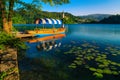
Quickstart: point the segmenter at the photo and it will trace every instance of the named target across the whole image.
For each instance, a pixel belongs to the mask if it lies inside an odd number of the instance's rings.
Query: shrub
[[[2,50],[6,48],[7,47],[21,49],[19,48],[24,49],[26,49],[27,48],[23,41],[21,39],[15,38],[16,37],[10,34],[4,33],[6,32],[1,31],[0,34],[0,49]]]

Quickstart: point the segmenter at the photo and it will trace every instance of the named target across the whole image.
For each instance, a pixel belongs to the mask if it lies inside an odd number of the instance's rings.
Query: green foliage
[[[62,12],[50,12],[38,10],[33,11],[31,10],[27,10],[23,8],[20,8],[15,11],[16,12],[13,18],[13,22],[14,24],[17,23],[24,23],[22,22],[27,23],[31,23],[29,24],[34,23],[34,20],[37,18],[51,18],[58,19],[62,19]],[[79,22],[80,18],[73,15],[69,13],[65,13],[65,18],[63,19],[63,23],[67,24],[80,23],[80,20]]]
[[[13,23],[16,24],[25,24],[26,23],[23,17],[19,14],[15,14],[12,18]]]
[[[69,0],[41,0],[45,3],[47,3],[51,5],[60,5],[69,3]]]
[[[67,24],[71,24],[75,23],[75,22],[74,18],[68,17],[69,18],[64,18],[63,21],[63,23]]]
[[[62,12],[53,12],[41,11],[41,7],[42,8],[39,3],[41,1],[37,0],[33,0],[33,2],[31,4],[19,1],[18,3],[23,5],[23,6],[16,9],[14,14],[13,21],[14,24],[23,23],[27,23],[31,24],[35,22],[33,21],[37,18],[51,18],[58,19],[62,19]],[[95,21],[96,20],[90,19],[84,19],[78,16],[75,16],[69,13],[65,13],[65,18],[63,20],[64,23],[67,24],[83,23],[94,23]],[[59,5],[66,3],[64,4],[69,3],[69,0],[41,0],[45,3],[47,3],[52,5],[57,4],[57,5],[61,4]],[[39,5],[40,7],[38,8]]]
[[[16,71],[16,68],[11,68],[6,71],[0,73],[0,80],[4,80],[4,78],[8,76],[11,72]]]
[[[59,19],[60,18],[59,15],[63,16],[61,15],[63,14],[59,13],[61,14],[57,13],[52,14],[54,13],[49,13],[42,11],[44,12],[41,11],[42,5],[41,6],[41,1],[47,4],[54,5],[60,5],[69,3],[69,0],[32,0],[32,2],[31,3],[27,3],[22,1],[17,1],[17,3],[22,5],[22,6],[16,9],[15,12],[15,16],[13,18],[13,23],[17,24],[15,23],[22,23],[20,22],[24,23],[22,22],[26,23],[30,23],[31,24],[35,22],[33,21],[37,18],[52,18]],[[24,18],[24,22],[23,20]]]
[[[2,43],[0,46],[0,50],[4,50],[5,48],[5,47]]]
[[[2,12],[0,10],[0,31],[2,27],[2,14],[1,16]]]
[[[7,76],[7,72],[4,72],[0,73],[0,80],[4,80],[4,76],[5,78]]]
[[[14,38],[16,37],[10,34],[8,34],[4,32],[0,32],[0,42],[1,46],[0,44],[0,49],[5,49],[5,47],[8,47],[20,49],[26,49],[27,48],[23,41],[17,38]]]

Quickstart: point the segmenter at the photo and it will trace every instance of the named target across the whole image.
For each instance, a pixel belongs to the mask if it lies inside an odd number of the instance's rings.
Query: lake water
[[[58,39],[53,39],[49,41],[45,42],[42,42],[30,43],[26,42],[26,43],[29,47],[25,52],[24,56],[25,57],[19,60],[20,76],[21,80],[120,80],[120,32],[120,25],[114,24],[68,24],[70,25],[66,25],[68,29],[64,36]],[[45,43],[46,46],[47,44],[47,48],[40,49],[36,48],[38,45],[42,44]],[[50,47],[50,43],[52,47],[51,49]],[[54,44],[51,43],[53,42]]]

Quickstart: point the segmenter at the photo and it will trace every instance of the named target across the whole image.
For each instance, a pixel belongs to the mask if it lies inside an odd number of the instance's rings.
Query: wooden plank
[[[16,34],[16,38],[25,38],[30,37],[34,37],[34,35],[32,34]]]

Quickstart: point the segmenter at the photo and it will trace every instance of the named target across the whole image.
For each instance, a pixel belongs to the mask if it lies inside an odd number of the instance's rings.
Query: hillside
[[[112,15],[106,14],[93,14],[85,16],[75,16],[69,13],[65,12],[64,15],[65,13],[65,19],[64,17],[63,21],[65,24],[70,24],[85,23],[107,23],[111,24],[114,23],[120,23],[120,17],[119,17],[120,15],[110,16]],[[62,12],[53,12],[41,11],[37,10],[34,12],[32,12],[28,10],[19,9],[17,10],[16,10],[12,19],[14,24],[33,24],[35,19],[38,18],[51,18],[58,19],[62,19]]]
[[[99,21],[105,18],[107,18],[112,15],[108,14],[89,14],[91,15],[82,16],[78,16],[81,17],[83,19],[92,19],[96,21]]]
[[[109,24],[120,24],[120,15],[113,15],[107,18],[104,18],[104,19],[98,22],[98,23]]]
[[[51,18],[58,19],[62,19],[62,12],[52,12],[42,11],[30,12],[26,10],[22,11],[24,10],[17,10],[14,12],[16,12],[13,17],[13,23],[16,24],[22,23],[20,24],[24,23],[31,24],[35,22],[33,21],[37,18]],[[82,23],[82,20],[84,20],[79,17],[73,15],[69,13],[65,13],[67,12],[63,13],[65,14],[65,18],[64,21],[63,19],[64,23],[69,24],[78,23]],[[19,21],[17,20],[16,22],[16,19],[19,19]]]

